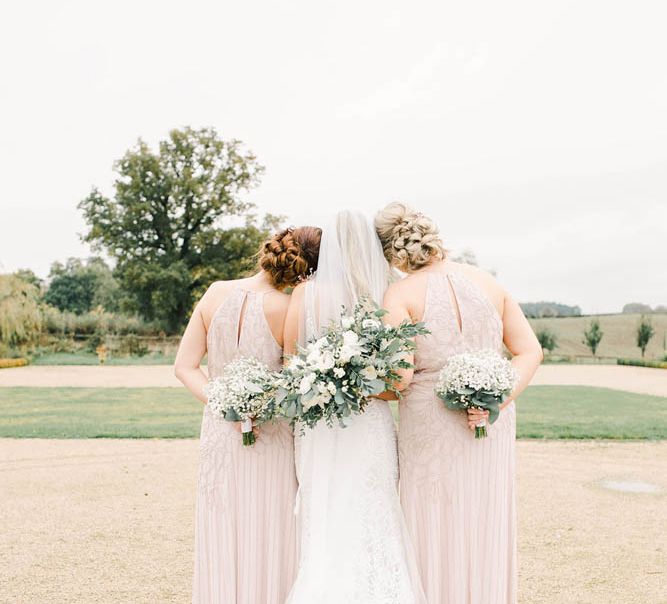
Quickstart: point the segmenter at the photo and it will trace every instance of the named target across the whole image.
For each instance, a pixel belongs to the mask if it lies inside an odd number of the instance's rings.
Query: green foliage
[[[536,318],[560,317],[581,316],[581,310],[579,306],[571,306],[554,302],[543,302],[525,303],[520,304],[522,310],[527,317]]]
[[[623,306],[622,313],[627,314],[652,313],[653,311],[650,305],[634,302],[632,303],[628,303]]]
[[[590,324],[589,328],[584,331],[584,338],[583,343],[587,345],[594,357],[604,333],[600,327],[600,323],[598,319],[593,319]]]
[[[15,275],[9,274],[0,275],[0,342],[9,347],[16,347],[27,346],[34,342],[38,335],[41,327],[41,315],[39,301],[39,290],[35,285],[25,281]]]
[[[44,333],[63,337],[93,335],[102,321],[104,325],[106,333],[116,335],[134,334],[139,335],[160,335],[163,331],[163,326],[156,322],[146,322],[137,316],[106,312],[99,309],[78,315],[71,312],[62,312],[53,307],[47,306],[42,311]]]
[[[36,287],[40,292],[43,285],[43,281],[30,269],[19,269],[13,274],[23,281],[32,285]]]
[[[543,350],[551,352],[557,347],[557,338],[555,334],[547,328],[540,328],[535,331],[535,334]]]
[[[89,229],[84,239],[97,248],[104,248],[116,261],[116,275],[129,298],[126,308],[137,311],[145,319],[162,321],[172,330],[178,330],[184,324],[198,294],[215,279],[237,277],[249,268],[249,259],[267,235],[267,224],[259,225],[249,213],[252,206],[241,200],[241,193],[256,186],[263,170],[252,153],[244,151],[238,140],[224,141],[213,128],[197,129],[172,130],[167,139],[160,142],[158,151],[154,152],[141,140],[115,164],[116,177],[114,198],[105,197],[95,188],[79,205]],[[232,216],[245,216],[245,225],[226,230],[222,229],[222,219]]]
[[[645,351],[648,344],[651,339],[655,334],[655,331],[651,321],[642,315],[638,324],[636,333],[637,337],[637,346],[641,349],[642,359],[645,355]]]
[[[52,264],[49,276],[49,285],[44,297],[44,301],[62,311],[68,311],[77,314],[85,313],[97,306],[101,306],[108,311],[115,311],[119,310],[120,289],[109,267],[101,258],[93,257],[84,262],[80,259],[70,257],[64,265],[58,262]]]
[[[617,364],[620,365],[636,366],[645,367],[667,369],[667,357],[664,357],[662,361],[657,361],[642,359],[625,359],[621,358],[617,359]]]

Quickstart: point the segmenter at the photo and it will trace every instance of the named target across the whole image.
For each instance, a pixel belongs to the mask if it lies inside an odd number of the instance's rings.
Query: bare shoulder
[[[496,307],[502,317],[504,306],[504,302],[506,294],[504,287],[499,283],[494,275],[476,266],[458,263],[451,263],[458,267],[458,269],[483,290]]]
[[[264,305],[266,313],[281,314],[285,314],[289,306],[291,296],[278,290],[271,290],[265,296],[265,301]]]
[[[404,301],[413,297],[425,287],[429,276],[422,271],[418,271],[410,274],[390,284],[385,293],[385,301]]]
[[[296,285],[293,289],[291,295],[288,296],[290,303],[296,303],[304,299],[307,282],[303,282]]]
[[[197,304],[197,309],[201,314],[207,327],[218,308],[238,285],[241,280],[231,280],[229,281],[216,281],[211,284]]]
[[[473,281],[476,281],[490,288],[495,288],[502,289],[502,286],[498,282],[493,274],[476,266],[462,263],[452,262],[451,265],[464,274]]]

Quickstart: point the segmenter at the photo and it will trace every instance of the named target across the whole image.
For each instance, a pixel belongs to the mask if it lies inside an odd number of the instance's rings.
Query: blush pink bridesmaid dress
[[[294,511],[296,483],[292,429],[286,422],[276,422],[260,427],[255,445],[243,447],[240,433],[232,423],[217,418],[205,407],[202,421],[196,518],[195,567],[193,587],[193,602],[199,604],[284,604],[294,581],[296,557],[296,544]],[[224,365],[237,357],[255,357],[277,371],[281,366],[282,350],[271,334],[263,309],[263,293],[239,289],[231,294],[216,311],[208,330],[208,370],[211,377],[219,375]]]
[[[484,349],[502,350],[503,328],[501,319],[496,309],[480,288],[460,272],[448,273],[429,273],[423,318],[432,334],[417,339],[414,378],[399,405],[400,413],[399,446],[402,507],[415,548],[424,589],[429,604],[513,604],[516,600],[515,409],[514,402],[502,411],[498,420],[488,428],[488,438],[475,439],[463,412],[448,410],[433,391],[438,374],[448,357],[463,352]]]

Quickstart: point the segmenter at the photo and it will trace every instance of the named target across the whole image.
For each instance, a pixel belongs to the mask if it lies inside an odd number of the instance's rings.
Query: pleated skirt
[[[270,424],[260,429],[254,446],[242,446],[241,435],[232,424],[216,418],[206,406],[202,423],[200,447],[200,465],[196,514],[195,563],[192,602],[198,604],[283,604],[293,584],[296,564],[296,542],[294,509],[296,486],[292,429],[285,423]]]
[[[439,407],[440,421],[434,430],[422,430],[424,418],[419,411],[420,406],[406,397],[407,407],[401,413],[399,444],[401,475],[401,502],[409,532],[414,545],[423,586],[428,604],[514,604],[516,600],[517,572],[515,480],[515,408],[513,403],[503,411],[497,422],[488,428],[488,438],[476,439],[467,427],[464,414]],[[425,390],[423,399],[430,400],[433,395]],[[420,396],[419,389],[410,396]]]

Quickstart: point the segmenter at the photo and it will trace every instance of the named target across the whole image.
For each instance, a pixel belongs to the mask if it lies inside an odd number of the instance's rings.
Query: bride
[[[300,547],[298,575],[286,604],[422,604],[425,600],[419,581],[417,568],[403,519],[397,490],[398,470],[396,432],[391,412],[386,402],[375,399],[368,404],[364,413],[349,419],[345,427],[318,424],[312,429],[297,427],[295,437],[296,462],[299,485],[296,508]],[[322,230],[318,270],[313,278],[294,288],[285,324],[285,356],[295,353],[297,343],[302,345],[330,322],[338,319],[343,306],[350,310],[361,296],[367,295],[380,304],[389,281],[390,271],[372,223],[361,214],[353,211],[344,211],[336,214]]]

